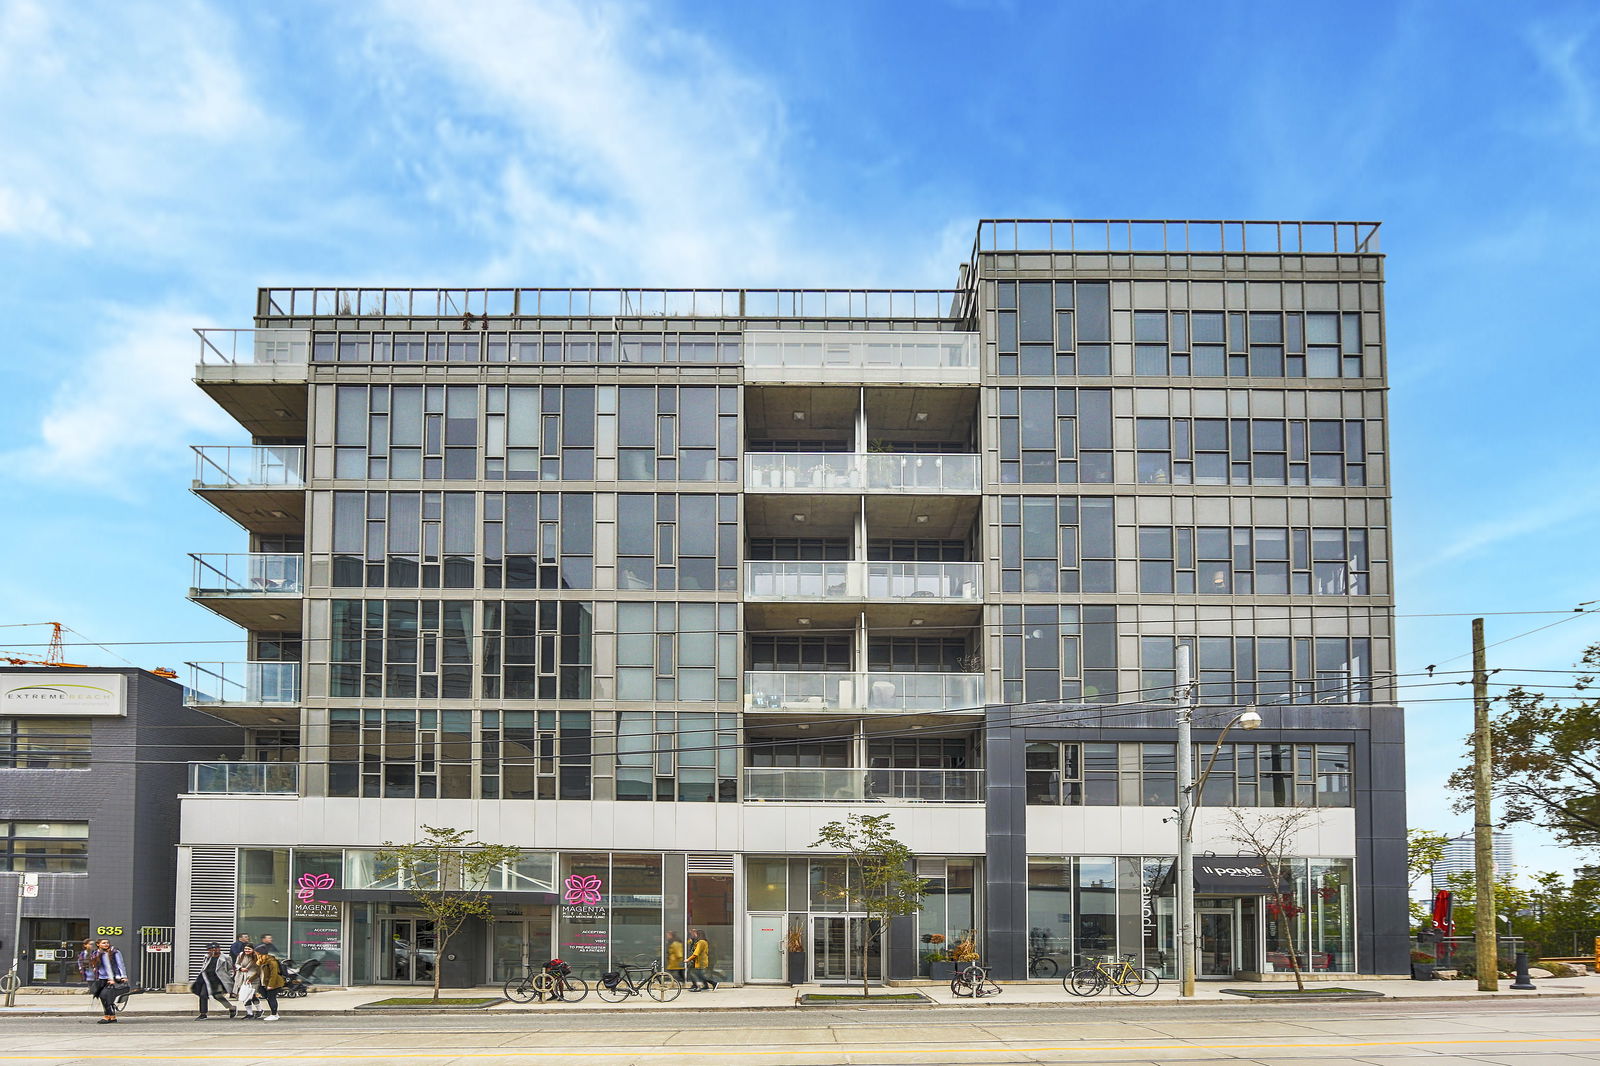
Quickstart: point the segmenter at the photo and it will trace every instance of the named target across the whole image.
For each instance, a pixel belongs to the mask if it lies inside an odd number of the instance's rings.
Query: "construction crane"
[[[49,625],[52,629],[52,636],[48,646],[46,659],[21,658],[0,654],[0,662],[18,666],[36,665],[59,668],[78,669],[94,669],[86,664],[70,663],[64,661],[63,632],[69,629],[59,622],[13,624],[18,627]],[[154,675],[168,679],[176,679],[178,674],[169,668],[157,667],[150,671]]]

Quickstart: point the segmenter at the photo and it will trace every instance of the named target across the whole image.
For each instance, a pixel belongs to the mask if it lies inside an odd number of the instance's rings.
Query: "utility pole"
[[[1474,825],[1475,863],[1475,943],[1478,991],[1498,992],[1498,962],[1492,827],[1491,736],[1487,682],[1484,619],[1477,618],[1472,620],[1474,716]]]
[[[1192,717],[1195,693],[1192,648],[1181,643],[1177,648],[1177,699],[1176,712],[1177,734],[1177,815],[1179,834],[1175,874],[1177,917],[1177,947],[1181,997],[1193,997],[1195,993],[1195,958],[1193,928],[1193,868],[1191,823],[1194,799],[1193,783]]]

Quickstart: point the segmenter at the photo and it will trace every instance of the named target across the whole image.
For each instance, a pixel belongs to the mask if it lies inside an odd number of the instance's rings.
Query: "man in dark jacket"
[[[120,951],[113,947],[110,939],[100,939],[97,944],[91,988],[92,992],[101,1003],[104,1012],[100,1024],[117,1023],[115,1001],[132,990],[124,960]]]
[[[230,1018],[235,1018],[238,1009],[228,1001],[228,993],[232,986],[233,974],[232,961],[222,954],[220,944],[213,942],[207,946],[207,955],[199,972],[190,985],[191,991],[199,998],[199,1013],[196,1020],[205,1020],[208,1016],[209,998],[214,997],[227,1009]]]
[[[229,958],[231,963],[236,963],[237,959],[243,948],[251,945],[251,938],[245,934],[239,934],[236,939],[229,947],[228,952]]]

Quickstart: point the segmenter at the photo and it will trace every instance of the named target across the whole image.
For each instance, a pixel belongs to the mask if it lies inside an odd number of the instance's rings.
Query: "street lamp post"
[[[1180,997],[1193,997],[1195,992],[1197,943],[1194,934],[1193,819],[1198,794],[1211,770],[1226,733],[1236,724],[1250,731],[1260,726],[1262,719],[1252,706],[1243,709],[1222,728],[1213,747],[1212,754],[1198,780],[1194,780],[1192,722],[1197,696],[1192,657],[1193,651],[1189,645],[1178,645],[1177,650],[1177,813],[1179,832],[1175,877],[1177,892],[1179,991]]]

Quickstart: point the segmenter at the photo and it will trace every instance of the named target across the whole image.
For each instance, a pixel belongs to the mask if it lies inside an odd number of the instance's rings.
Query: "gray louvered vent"
[[[692,854],[687,857],[687,873],[691,875],[732,875],[734,871],[734,857],[730,854],[721,855],[715,854]]]
[[[188,974],[197,971],[205,954],[205,945],[214,941],[228,946],[236,937],[237,850],[231,847],[197,846],[190,849],[191,865],[188,887],[189,905]]]

